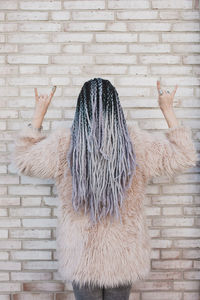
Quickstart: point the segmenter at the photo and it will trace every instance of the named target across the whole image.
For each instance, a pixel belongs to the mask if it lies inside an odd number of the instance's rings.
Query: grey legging
[[[73,292],[74,290],[74,295],[76,300],[128,300],[131,290],[132,285],[120,285],[115,287],[105,288],[101,288],[97,286],[94,286],[90,287],[90,286],[86,284],[82,287],[80,287],[74,282],[72,282]]]

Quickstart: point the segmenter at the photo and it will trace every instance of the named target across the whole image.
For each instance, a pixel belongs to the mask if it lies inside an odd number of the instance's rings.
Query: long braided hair
[[[84,83],[78,96],[74,120],[71,128],[70,147],[67,156],[68,165],[71,171],[73,188],[72,193],[72,202],[74,210],[84,209],[84,214],[90,213],[90,219],[94,225],[107,215],[114,216],[121,220],[119,209],[122,205],[126,190],[130,187],[135,170],[137,165],[133,148],[129,135],[123,112],[116,89],[109,81],[101,78],[94,78]]]

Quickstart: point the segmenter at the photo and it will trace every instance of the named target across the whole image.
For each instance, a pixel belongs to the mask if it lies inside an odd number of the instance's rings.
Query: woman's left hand
[[[158,96],[158,101],[160,108],[162,111],[169,110],[173,108],[173,102],[176,91],[178,87],[178,85],[176,85],[174,90],[170,93],[169,93],[161,88],[161,85],[159,80],[157,80],[157,87],[159,98]],[[162,95],[160,95],[160,90],[162,90]]]

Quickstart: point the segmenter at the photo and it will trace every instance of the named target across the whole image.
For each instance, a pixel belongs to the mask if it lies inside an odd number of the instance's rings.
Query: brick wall
[[[200,118],[199,57],[199,2],[194,0],[128,0],[93,0],[72,1],[56,0],[39,1],[11,0],[0,0],[0,151],[1,155],[0,170],[0,300],[44,299],[55,300],[74,299],[71,286],[64,285],[57,272],[55,235],[58,201],[55,188],[50,180],[41,180],[24,176],[18,177],[9,161],[9,154],[13,147],[13,138],[17,130],[29,122],[33,114],[34,102],[34,87],[37,86],[40,93],[49,93],[52,85],[58,85],[56,93],[47,113],[43,124],[44,130],[48,132],[61,125],[70,126],[74,115],[77,97],[83,83],[93,77],[101,77],[109,79],[117,88],[127,121],[151,131],[165,130],[168,126],[158,106],[157,99],[156,80],[160,78],[164,88],[173,89],[175,84],[179,85],[175,99],[175,107],[176,115],[182,123],[191,127],[196,146],[198,148]],[[130,299],[139,300],[163,299],[168,300],[199,300],[200,264],[200,234],[199,205],[200,201],[199,186],[199,168],[195,167],[169,181],[164,177],[154,179],[147,188],[147,195],[145,204],[150,234],[152,238],[152,269],[149,278],[133,287]]]

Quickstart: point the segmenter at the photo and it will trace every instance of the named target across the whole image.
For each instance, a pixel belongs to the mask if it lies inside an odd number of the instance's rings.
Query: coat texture
[[[42,178],[54,178],[59,200],[58,211],[58,221],[56,231],[58,271],[63,281],[69,282],[73,280],[81,285],[85,283],[97,284],[103,287],[112,287],[119,284],[133,283],[138,280],[144,280],[148,275],[150,270],[151,242],[148,230],[144,208],[145,187],[152,177],[165,175],[170,178],[176,174],[196,165],[197,159],[197,153],[192,138],[191,128],[181,125],[167,129],[166,132],[152,133],[142,129],[128,125],[128,129],[135,151],[138,164],[131,186],[127,193],[121,210],[122,224],[115,221],[110,224],[108,215],[103,222],[91,227],[89,217],[83,214],[74,212],[71,201],[72,187],[72,178],[67,163],[66,157],[70,142],[70,128],[58,128],[48,135],[35,131],[29,127],[22,128],[15,138],[15,146],[12,155],[12,159],[17,169],[19,174]]]

